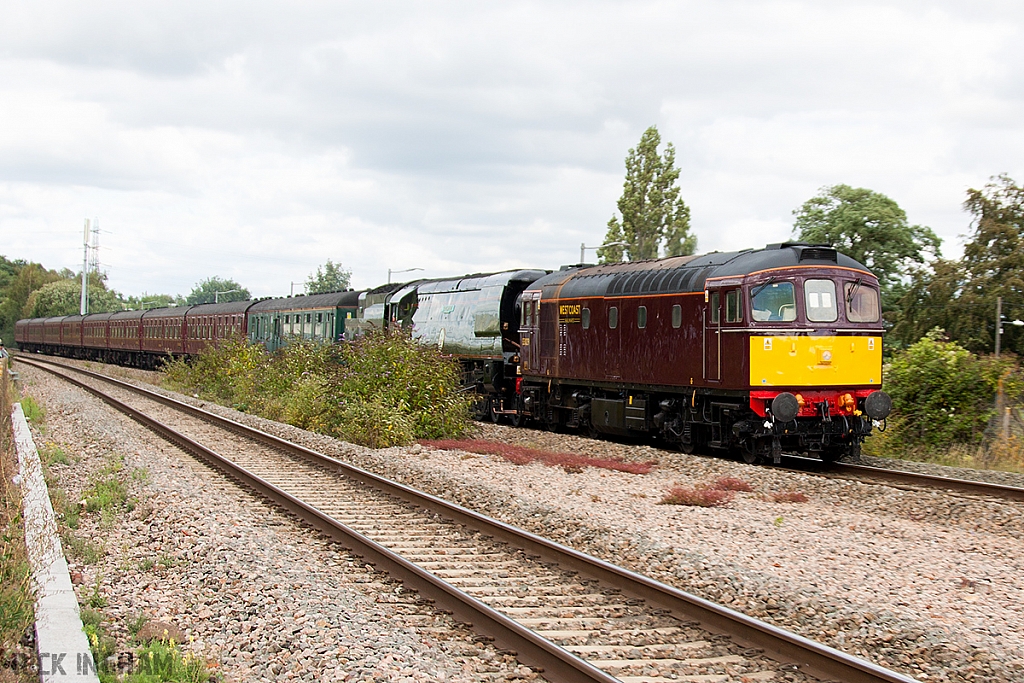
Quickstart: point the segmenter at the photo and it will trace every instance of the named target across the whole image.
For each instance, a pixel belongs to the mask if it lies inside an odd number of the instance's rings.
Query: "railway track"
[[[841,462],[825,464],[818,460],[796,456],[784,456],[785,469],[827,477],[862,482],[887,485],[911,490],[932,489],[939,489],[949,493],[974,497],[984,497],[1018,501],[1024,501],[1024,488],[975,480],[961,479]]]
[[[17,360],[51,372],[79,386],[276,503],[402,581],[439,609],[449,611],[501,647],[515,651],[520,661],[540,671],[550,681],[626,681],[631,683],[800,680],[908,683],[912,679],[560,545],[251,428],[133,385],[77,368],[54,363],[87,379],[77,379],[35,361]],[[97,381],[113,386],[109,391],[97,388]]]

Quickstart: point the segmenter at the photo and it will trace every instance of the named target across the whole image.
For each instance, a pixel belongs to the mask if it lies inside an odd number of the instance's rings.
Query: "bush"
[[[469,401],[459,389],[461,370],[456,362],[441,355],[434,347],[420,345],[402,331],[373,334],[339,345],[297,339],[271,356],[243,339],[230,340],[190,361],[175,360],[164,369],[171,387],[271,419],[374,447],[410,444],[415,438],[459,437],[469,426]]]
[[[1001,382],[1008,401],[1017,402],[1024,388],[1024,379],[1015,356],[1006,355],[1000,358],[976,356],[957,344],[943,339],[943,331],[936,329],[919,341],[894,357],[886,377],[886,389],[893,399],[894,411],[883,440],[893,454],[904,454],[915,448],[935,449],[948,447],[954,444],[977,444],[983,440],[986,427],[995,412],[995,397]],[[877,453],[873,443],[868,449]]]
[[[368,401],[354,401],[346,405],[342,412],[341,422],[334,432],[344,440],[365,445],[374,448],[382,448],[410,444],[415,438],[415,424],[410,416],[372,399]]]

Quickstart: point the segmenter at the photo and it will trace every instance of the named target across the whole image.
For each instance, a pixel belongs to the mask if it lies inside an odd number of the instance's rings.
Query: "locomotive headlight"
[[[874,391],[866,397],[864,404],[864,409],[868,416],[874,420],[880,420],[884,419],[890,414],[892,406],[891,399],[888,394],[882,391]]]

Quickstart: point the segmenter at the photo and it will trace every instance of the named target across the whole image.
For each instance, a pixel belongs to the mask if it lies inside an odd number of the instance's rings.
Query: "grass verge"
[[[5,366],[0,379],[0,579],[0,660],[5,665],[23,662],[27,665],[34,653],[23,644],[34,623],[34,601],[31,589],[31,572],[25,544],[21,491],[15,480],[19,470],[12,432],[11,413],[14,390]],[[34,679],[27,667],[8,669],[14,681],[29,681]]]

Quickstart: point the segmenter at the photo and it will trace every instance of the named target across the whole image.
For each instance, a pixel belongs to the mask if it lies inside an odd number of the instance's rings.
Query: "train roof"
[[[143,317],[147,319],[153,318],[182,317],[189,311],[191,307],[187,305],[184,306],[155,308],[146,310]]]
[[[69,316],[53,316],[42,319],[42,322],[46,324],[52,324],[61,322],[65,318]]]
[[[199,315],[220,315],[237,313],[246,311],[254,302],[250,299],[230,302],[201,304],[193,306],[187,312],[188,317]]]
[[[274,298],[259,301],[252,305],[250,312],[254,313],[259,312],[290,310],[301,310],[340,307],[356,307],[361,291],[355,290],[346,290],[346,291],[288,297]]]
[[[112,312],[106,312],[102,313],[89,314],[84,317],[89,322],[103,321],[107,320],[115,314]]]
[[[138,310],[128,310],[116,312],[110,315],[110,320],[133,319],[140,319],[146,311]]]
[[[636,294],[702,292],[709,278],[740,277],[767,270],[799,266],[842,267],[868,272],[865,266],[829,246],[800,243],[769,244],[763,249],[729,252],[714,252],[707,254],[575,268],[556,272],[536,282],[530,289],[561,285],[557,296],[564,298],[591,296],[618,296]]]

